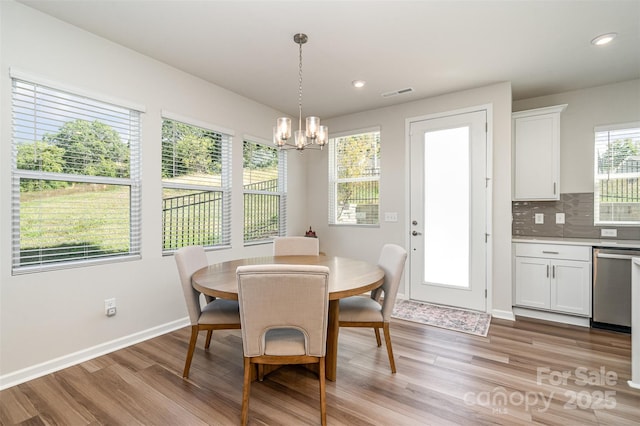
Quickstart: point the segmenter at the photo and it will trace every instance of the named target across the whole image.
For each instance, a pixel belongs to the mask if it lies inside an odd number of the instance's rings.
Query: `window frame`
[[[380,227],[380,188],[381,166],[381,135],[380,126],[344,132],[332,135],[328,144],[328,222],[329,226]],[[377,174],[370,176],[365,176],[346,178],[341,178],[337,177],[338,151],[335,144],[341,139],[363,135],[376,135],[378,146],[378,154],[375,159]],[[359,182],[377,182],[377,219],[376,223],[356,223],[350,223],[340,222],[336,216],[338,203],[338,186],[342,183],[356,183]]]
[[[12,152],[11,157],[11,220],[14,231],[12,235],[12,256],[11,267],[12,275],[42,272],[141,259],[141,121],[145,108],[124,100],[115,99],[12,69],[10,73],[12,90],[11,105],[12,122],[11,139]],[[128,251],[111,254],[107,252],[97,255],[91,253],[90,246],[70,246],[68,250],[58,254],[68,256],[68,260],[43,260],[48,254],[39,254],[40,260],[29,264],[23,264],[21,226],[22,220],[29,220],[22,215],[21,188],[20,182],[24,179],[30,180],[128,187]],[[19,168],[18,159],[19,146],[27,140],[23,136],[25,128],[33,132],[32,143],[42,142],[43,136],[58,134],[66,124],[81,121],[89,122],[87,117],[108,127],[122,136],[114,126],[116,118],[99,120],[100,110],[113,111],[120,110],[120,114],[129,114],[124,122],[120,121],[118,127],[127,126],[128,142],[128,177],[116,177],[58,172]],[[46,98],[49,105],[68,107],[61,108],[52,114],[51,106],[43,107]],[[47,125],[47,120],[60,123],[58,127]],[[84,255],[76,256],[75,248],[80,248]],[[24,125],[24,118],[33,118],[29,125]],[[24,115],[26,107],[31,107],[30,114]],[[40,247],[40,251],[45,251],[54,247]],[[53,222],[62,222],[52,215]],[[87,220],[80,216],[79,221]],[[74,235],[84,236],[81,232]],[[107,240],[112,243],[117,240]]]
[[[244,151],[246,144],[260,145],[273,150],[277,152],[278,160],[278,184],[277,191],[251,190],[246,190],[244,182],[244,164],[243,167],[243,240],[245,246],[256,245],[272,242],[272,237],[264,237],[255,239],[247,240],[246,235],[247,231],[246,226],[246,196],[250,194],[270,196],[279,196],[278,236],[285,236],[287,228],[287,156],[285,150],[279,149],[269,142],[253,136],[245,136],[243,139],[243,163],[244,161]]]
[[[600,189],[602,181],[609,181],[619,179],[635,180],[636,192],[638,192],[638,185],[640,185],[640,171],[633,173],[619,173],[623,176],[611,178],[616,173],[599,173],[599,144],[603,142],[603,138],[610,142],[614,142],[621,139],[610,139],[610,134],[627,131],[633,143],[640,148],[640,121],[610,125],[595,126],[594,131],[594,195],[593,220],[594,226],[616,226],[621,227],[636,226],[640,226],[640,217],[636,220],[600,220],[601,201]],[[640,200],[638,200],[638,209],[640,209]]]
[[[232,185],[231,181],[232,165],[231,149],[233,142],[234,132],[226,128],[187,117],[168,111],[161,111],[161,126],[163,127],[166,120],[192,127],[202,131],[216,134],[220,137],[221,143],[220,151],[221,161],[220,185],[211,185],[204,183],[184,183],[168,182],[161,176],[163,210],[161,227],[162,239],[162,245],[161,249],[163,255],[171,255],[182,246],[165,248],[165,237],[166,227],[164,210],[164,189],[170,189],[199,191],[203,193],[209,193],[220,192],[222,208],[220,214],[220,243],[209,245],[203,244],[206,250],[214,250],[231,248],[232,242],[231,236],[232,194]],[[161,170],[163,165],[162,153],[164,149],[161,145]],[[161,130],[161,140],[165,138]]]

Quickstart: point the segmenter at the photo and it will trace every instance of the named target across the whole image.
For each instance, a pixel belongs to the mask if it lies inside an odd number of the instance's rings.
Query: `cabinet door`
[[[551,262],[551,309],[562,312],[589,316],[591,309],[590,296],[591,272],[590,263],[586,262],[563,260],[555,260]]]
[[[514,128],[515,184],[514,198],[527,200],[558,199],[559,195],[558,187],[559,139],[556,135],[556,115],[537,115],[539,116],[516,118],[513,123]]]
[[[514,113],[512,122],[514,191],[513,196],[514,200],[558,200],[560,196],[559,180],[560,174],[560,113],[567,106],[565,105],[534,110]]]
[[[542,309],[550,309],[550,263],[547,259],[523,257],[515,257],[515,264],[516,298],[516,305]]]

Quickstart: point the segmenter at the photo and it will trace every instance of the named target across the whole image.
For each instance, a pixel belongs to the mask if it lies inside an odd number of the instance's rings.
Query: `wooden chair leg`
[[[208,349],[210,346],[211,341],[212,337],[212,331],[214,330],[208,330],[207,333],[205,344],[205,349]]]
[[[385,322],[383,326],[384,336],[390,364],[391,369],[392,373],[396,373],[396,368],[393,353],[390,335],[389,323]]]
[[[322,426],[326,426],[326,389],[325,384],[326,386],[325,377],[325,359],[326,358],[322,357],[319,362],[319,376],[320,398],[321,422]]]
[[[375,326],[374,330],[376,338],[377,346],[380,347],[382,343],[381,342],[381,338],[379,329],[376,327]]]
[[[241,425],[244,426],[247,424],[248,418],[249,401],[251,381],[251,365],[250,358],[244,356],[244,378],[243,389],[242,402],[241,421]]]
[[[193,325],[192,328],[191,336],[187,354],[183,374],[183,378],[188,378],[191,363],[195,348],[199,331],[199,327],[197,325]]]

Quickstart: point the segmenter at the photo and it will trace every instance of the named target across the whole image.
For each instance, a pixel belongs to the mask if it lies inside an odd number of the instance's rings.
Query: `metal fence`
[[[247,190],[262,191],[269,191],[278,192],[278,179],[273,179],[271,180],[262,181],[250,184],[243,185],[243,188],[246,192]]]
[[[614,178],[612,179],[599,180],[599,194],[601,202],[640,203],[640,186],[637,178]]]
[[[223,193],[219,191],[206,191],[163,199],[163,250],[171,250],[186,246],[193,245],[213,246],[222,243],[222,213]]]
[[[280,231],[280,219],[281,215],[280,206],[281,202],[278,190],[278,179],[272,179],[242,186],[245,191],[261,191],[261,193],[244,192],[244,241],[247,242],[264,240],[279,235]],[[270,195],[263,192],[272,192]]]
[[[222,240],[222,191],[205,191],[177,196],[163,199],[163,250],[172,250],[189,245],[213,246],[219,244]],[[246,191],[274,191],[274,194],[256,193],[244,193],[244,242],[257,241],[267,239],[280,234],[280,219],[281,215],[280,202],[281,195],[277,193],[278,187],[278,179],[243,186]]]
[[[336,216],[338,223],[371,224],[379,224],[379,181],[362,181],[360,182],[342,182],[338,184],[338,202]]]
[[[263,240],[279,235],[280,229],[280,194],[266,194],[244,193],[244,242]]]

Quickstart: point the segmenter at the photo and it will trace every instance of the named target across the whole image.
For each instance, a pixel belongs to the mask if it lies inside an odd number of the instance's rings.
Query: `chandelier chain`
[[[299,43],[299,100],[299,125],[298,130],[302,129],[301,123],[302,119],[302,106],[303,90],[302,67],[302,46],[303,44],[302,39]]]

